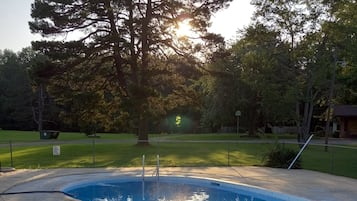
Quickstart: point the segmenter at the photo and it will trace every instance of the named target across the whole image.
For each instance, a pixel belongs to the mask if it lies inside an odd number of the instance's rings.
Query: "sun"
[[[190,22],[189,20],[186,20],[178,22],[177,28],[176,29],[176,33],[177,37],[185,37],[189,36],[193,34],[192,25],[191,27]]]

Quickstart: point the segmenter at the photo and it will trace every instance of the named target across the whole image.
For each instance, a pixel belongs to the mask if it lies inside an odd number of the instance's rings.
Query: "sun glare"
[[[178,23],[178,26],[176,31],[176,35],[179,37],[184,37],[189,36],[193,34],[192,28],[188,20],[184,20],[186,21],[182,21]]]

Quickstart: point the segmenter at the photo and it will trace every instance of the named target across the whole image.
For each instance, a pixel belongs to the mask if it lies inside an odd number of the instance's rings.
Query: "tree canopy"
[[[299,130],[298,141],[304,141],[315,128],[328,121],[329,107],[333,104],[356,104],[357,98],[356,86],[357,80],[356,55],[356,5],[354,0],[330,1],[311,1],[295,0],[291,1],[255,0],[251,2],[256,8],[252,23],[238,31],[236,40],[227,45],[221,36],[208,32],[209,21],[213,13],[229,5],[229,0],[221,1],[205,0],[191,1],[137,0],[133,1],[103,0],[88,1],[78,0],[35,0],[32,6],[32,20],[29,24],[32,32],[42,34],[43,40],[33,42],[33,50],[25,49],[17,54],[7,50],[0,53],[0,111],[1,127],[20,128],[34,115],[35,123],[55,119],[72,130],[81,130],[88,133],[99,131],[125,131],[138,133],[138,142],[148,142],[148,132],[165,132],[163,126],[173,115],[184,114],[196,119],[197,128],[215,131],[228,127],[234,129],[236,122],[235,111],[241,111],[241,129],[253,135],[262,127],[272,125],[295,125]],[[178,29],[183,24],[189,25],[191,30],[184,35]]]
[[[156,78],[160,75],[166,75],[172,73],[170,55],[179,55],[191,63],[196,61],[195,55],[207,55],[198,53],[210,45],[212,41],[219,42],[223,41],[221,37],[207,32],[211,15],[220,9],[228,6],[229,0],[219,1],[204,0],[194,1],[158,1],[154,0],[136,1],[98,0],[94,1],[64,0],[36,0],[32,5],[32,16],[34,20],[28,24],[34,33],[40,33],[45,37],[74,34],[78,38],[70,41],[48,40],[33,42],[33,47],[49,57],[58,66],[53,71],[58,75],[66,77],[79,77],[77,84],[81,80],[88,83],[86,89],[82,89],[80,100],[91,99],[88,107],[94,107],[92,101],[99,100],[98,96],[109,94],[115,98],[116,107],[121,107],[122,111],[129,115],[129,119],[133,119],[138,131],[139,141],[146,141],[148,137],[147,133],[148,119],[154,114],[151,106],[160,105],[154,102],[158,98],[172,94],[177,94],[176,89],[164,94],[157,85],[159,81],[162,86],[162,81]],[[184,20],[188,20],[195,34],[191,36],[180,37],[176,34],[178,23]],[[97,93],[85,93],[87,92],[95,91]],[[85,94],[91,95],[85,98]]]
[[[32,102],[32,94],[31,89],[30,80],[27,74],[27,65],[26,61],[22,60],[23,57],[9,50],[4,50],[2,53],[0,50],[0,128],[7,129],[15,129],[24,130],[33,129],[34,125],[32,119],[32,112],[31,108]]]

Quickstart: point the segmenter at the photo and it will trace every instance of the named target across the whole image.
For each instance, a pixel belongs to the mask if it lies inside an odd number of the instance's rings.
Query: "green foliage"
[[[335,60],[337,60],[336,68],[337,74],[337,83],[339,86],[337,91],[337,102],[344,104],[356,104],[357,100],[357,93],[356,89],[357,83],[357,44],[356,46],[357,40],[355,36],[357,29],[357,9],[356,2],[349,0],[335,1],[331,6],[331,11],[332,15],[336,18],[334,21],[324,24],[323,28],[325,33],[329,35],[331,45],[335,50]]]
[[[355,17],[356,6],[355,2],[349,0],[338,2],[329,3],[325,1],[306,1],[294,0],[290,1],[256,0],[251,2],[256,8],[254,16],[254,23],[242,30],[237,41],[232,46],[221,58],[216,58],[208,67],[211,72],[212,77],[204,78],[204,95],[208,98],[205,102],[202,119],[206,126],[216,127],[227,126],[234,126],[234,111],[238,109],[242,112],[241,122],[243,126],[248,128],[249,134],[255,134],[257,127],[269,123],[273,124],[280,123],[295,122],[300,129],[299,141],[306,139],[313,125],[312,117],[321,116],[325,109],[329,92],[335,86],[330,86],[332,74],[336,71],[341,85],[337,92],[344,95],[337,100],[350,104],[356,104],[356,72],[355,68],[356,54],[356,20],[350,20]],[[345,60],[346,67],[341,69],[340,60]],[[335,19],[327,16],[334,16]]]
[[[27,63],[23,63],[20,58],[17,54],[8,50],[3,51],[5,52],[0,52],[0,126],[4,129],[17,129],[22,130],[31,129],[34,127],[32,119],[32,112],[31,108],[32,98],[32,93],[31,89],[30,82],[26,69],[27,67]]]
[[[266,153],[263,158],[265,166],[277,168],[288,168],[291,163],[296,156],[298,152],[292,149],[288,148],[283,144],[276,144],[273,148]],[[295,163],[292,168],[301,168],[301,159],[299,158]]]
[[[235,122],[235,118],[234,113],[239,106],[242,97],[239,93],[242,87],[239,78],[239,69],[234,67],[230,55],[222,58],[218,59],[213,63],[208,66],[211,73],[200,78],[200,82],[202,89],[203,103],[204,107],[202,113],[201,121],[205,127],[209,127],[212,131],[216,131],[223,125],[228,126]]]
[[[229,55],[216,61],[208,66],[211,72],[211,76],[204,77],[202,82],[205,89],[204,93],[207,98],[205,103],[205,107],[203,117],[203,122],[207,125],[218,127],[221,126],[234,126],[236,119],[233,113],[237,110],[242,111],[241,124],[248,128],[249,135],[255,135],[257,126],[263,126],[261,119],[265,122],[283,122],[292,119],[294,115],[295,101],[295,97],[293,91],[294,83],[294,75],[286,66],[288,59],[288,45],[278,39],[279,33],[268,29],[267,27],[261,24],[256,24],[248,27],[242,32],[241,38],[234,43],[229,51]]]
[[[326,66],[330,65],[325,63],[324,51],[326,48],[325,39],[316,36],[327,36],[321,30],[322,25],[328,17],[326,1],[312,1],[290,0],[277,1],[271,0],[264,1],[262,0],[255,0],[251,2],[257,9],[254,15],[256,21],[269,25],[269,29],[274,30],[280,34],[281,40],[286,42],[290,48],[286,50],[288,54],[285,57],[286,72],[293,76],[289,78],[293,84],[289,92],[292,101],[295,101],[296,108],[294,117],[292,118],[300,128],[299,140],[306,139],[310,130],[312,116],[316,102],[324,96],[326,91]],[[315,40],[311,41],[311,36],[315,37]]]
[[[207,32],[208,22],[213,13],[228,5],[231,0],[217,1],[204,0],[194,3],[187,1],[116,1],[112,0],[99,3],[95,1],[84,2],[58,0],[60,1],[35,1],[32,5],[32,16],[34,20],[29,23],[31,31],[47,36],[63,35],[78,31],[83,34],[75,41],[39,41],[33,42],[33,47],[42,52],[53,61],[59,63],[56,69],[57,76],[52,81],[56,86],[54,92],[60,96],[58,100],[66,109],[62,116],[74,115],[66,119],[75,124],[80,124],[74,120],[79,119],[81,124],[96,123],[106,128],[113,129],[132,125],[138,132],[138,136],[142,141],[147,139],[149,120],[164,115],[174,109],[189,105],[195,107],[196,95],[192,85],[190,71],[182,72],[184,61],[186,66],[193,68],[197,56],[211,52],[223,43],[222,37]],[[188,20],[201,40],[192,40],[187,37],[177,37],[175,28],[181,20]],[[87,94],[95,94],[93,101],[85,102],[80,96]],[[84,104],[79,106],[70,102],[71,97]],[[180,55],[176,58],[172,60],[172,55]],[[122,125],[115,124],[125,121]],[[204,46],[199,43],[205,42]]]

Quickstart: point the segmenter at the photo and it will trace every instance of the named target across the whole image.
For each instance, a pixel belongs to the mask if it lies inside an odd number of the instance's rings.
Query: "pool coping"
[[[160,175],[165,176],[199,177],[249,185],[282,193],[300,197],[311,200],[324,201],[335,201],[339,200],[350,201],[354,200],[357,196],[356,185],[357,187],[357,180],[308,170],[294,170],[278,169],[263,167],[164,167],[160,169]],[[4,201],[35,200],[39,200],[43,199],[51,201],[58,200],[74,200],[62,193],[61,190],[66,186],[74,182],[78,182],[90,179],[97,179],[110,178],[118,176],[141,176],[142,168],[79,168],[57,169],[27,169],[4,173],[0,173],[0,194],[0,199]],[[145,176],[150,177],[154,175],[155,167],[147,167],[145,171]]]

